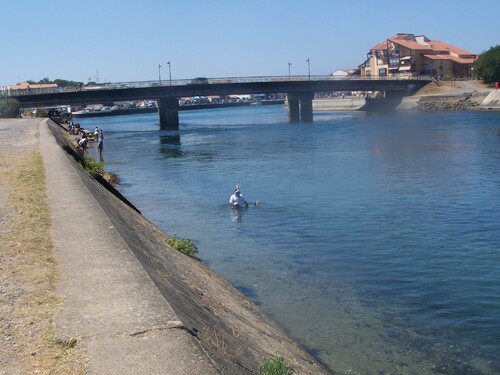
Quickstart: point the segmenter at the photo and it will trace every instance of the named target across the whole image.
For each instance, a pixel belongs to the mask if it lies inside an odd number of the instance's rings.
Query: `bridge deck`
[[[183,80],[181,85],[177,80],[171,86],[168,81],[165,85],[152,84],[141,86],[137,84],[111,84],[99,86],[99,89],[85,89],[74,91],[68,91],[44,93],[23,93],[23,95],[11,95],[19,100],[23,108],[61,105],[82,105],[109,102],[136,100],[152,100],[176,97],[210,96],[236,94],[260,94],[314,92],[351,91],[387,91],[398,92],[402,95],[406,95],[422,87],[429,82],[429,78],[423,77],[412,79],[336,79],[332,78],[312,79],[302,79],[283,77],[276,77],[273,79],[249,80],[211,79],[204,83],[192,82]]]

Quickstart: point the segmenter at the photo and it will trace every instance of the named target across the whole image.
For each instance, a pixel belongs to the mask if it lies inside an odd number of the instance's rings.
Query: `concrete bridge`
[[[313,111],[312,102],[315,92],[354,91],[384,91],[386,99],[406,96],[411,94],[429,82],[430,77],[419,77],[400,79],[377,77],[371,78],[361,77],[351,78],[327,76],[303,77],[288,77],[219,78],[215,79],[199,78],[192,80],[181,80],[162,82],[136,82],[107,84],[71,91],[43,92],[24,92],[11,95],[20,101],[23,108],[44,107],[62,105],[81,105],[136,100],[157,100],[160,129],[167,130],[178,129],[179,125],[179,98],[184,97],[225,95],[236,94],[263,94],[286,93],[289,111],[289,121],[294,122],[313,122]]]

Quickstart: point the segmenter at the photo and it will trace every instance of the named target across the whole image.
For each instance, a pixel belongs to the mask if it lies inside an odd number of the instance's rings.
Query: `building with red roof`
[[[9,88],[11,90],[18,90],[39,89],[45,89],[56,88],[59,86],[58,85],[54,83],[46,84],[42,84],[23,82],[19,82],[14,85],[10,85]]]
[[[474,63],[477,59],[478,55],[441,41],[433,41],[422,35],[416,36],[412,34],[397,34],[385,41],[370,48],[365,61],[359,67],[362,76],[396,76],[429,75],[439,77],[447,76],[463,78],[472,76]]]

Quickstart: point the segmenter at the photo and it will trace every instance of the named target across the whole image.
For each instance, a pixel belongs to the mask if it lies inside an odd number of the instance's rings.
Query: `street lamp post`
[[[170,59],[167,63],[169,68],[169,85],[171,86],[172,79],[171,74],[171,64]]]
[[[290,61],[288,64],[289,78],[289,82],[291,79],[291,67],[292,63]]]
[[[308,77],[309,81],[311,79],[310,68],[310,61],[309,57],[306,61],[308,65]]]
[[[161,85],[161,67],[162,67],[159,63],[158,67],[159,81],[159,85]]]

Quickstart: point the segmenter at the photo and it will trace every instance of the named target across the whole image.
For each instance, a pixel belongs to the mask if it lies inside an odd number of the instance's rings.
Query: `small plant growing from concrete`
[[[167,239],[166,238],[166,243],[176,250],[177,250],[184,254],[191,256],[197,254],[198,252],[196,244],[190,239],[189,238],[185,238],[177,239],[176,235],[174,233],[174,236]]]
[[[103,175],[104,171],[104,166],[102,161],[96,162],[95,159],[87,155],[84,155],[84,160],[83,158],[82,164],[84,168],[88,173],[94,177],[99,175]]]
[[[271,358],[260,364],[258,368],[258,375],[293,375],[293,371],[290,367],[286,365],[283,358],[279,355],[279,351],[275,349],[275,355]]]

